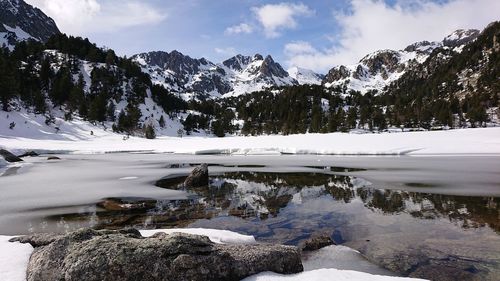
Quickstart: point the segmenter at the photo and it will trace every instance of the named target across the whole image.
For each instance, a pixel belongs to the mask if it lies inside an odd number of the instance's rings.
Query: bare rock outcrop
[[[205,236],[176,233],[172,234],[158,233],[150,237],[143,237],[136,229],[128,229],[116,231],[104,230],[82,229],[65,235],[34,235],[17,238],[11,240],[32,244],[35,248],[28,265],[27,274],[27,281],[64,280],[68,281],[79,280],[107,280],[111,281],[140,280],[148,281],[165,280],[240,280],[248,276],[265,271],[272,271],[284,274],[297,273],[303,270],[298,248],[291,246],[259,244],[243,245],[215,244]]]

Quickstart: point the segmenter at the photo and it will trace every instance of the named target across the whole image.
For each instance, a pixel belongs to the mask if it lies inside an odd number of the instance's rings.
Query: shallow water
[[[153,154],[114,154],[110,155],[61,155],[62,161],[48,161],[43,157],[29,158],[26,165],[0,177],[0,234],[21,234],[36,231],[67,231],[78,227],[115,228],[133,226],[142,228],[195,227],[227,229],[253,235],[260,241],[297,245],[311,236],[319,233],[329,235],[338,243],[357,249],[372,261],[399,274],[430,278],[434,280],[494,280],[500,273],[500,159],[496,157],[344,157],[322,156],[207,156]],[[182,186],[183,179],[198,163],[209,163],[210,187],[187,189]]]

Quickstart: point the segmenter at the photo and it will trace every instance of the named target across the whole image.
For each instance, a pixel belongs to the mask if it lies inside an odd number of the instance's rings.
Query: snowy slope
[[[445,48],[450,49],[456,52],[460,52],[464,45],[469,43],[479,36],[479,30],[458,30],[444,38],[442,42],[435,42],[421,41],[408,46],[403,50],[380,50],[367,55],[361,59],[359,63],[352,65],[344,65],[336,66],[330,70],[323,81],[323,84],[327,87],[337,87],[341,89],[345,87],[348,90],[358,91],[364,94],[371,91],[383,92],[385,87],[397,80],[407,71],[423,63],[436,48]]]
[[[0,135],[6,136],[11,135],[15,135],[26,138],[50,139],[63,140],[76,140],[81,139],[87,136],[92,132],[96,135],[106,135],[113,134],[112,129],[113,122],[105,122],[93,124],[80,118],[76,113],[73,116],[73,120],[65,120],[66,107],[53,107],[50,101],[47,99],[48,112],[45,114],[35,114],[33,108],[25,108],[20,101],[13,111],[7,112],[0,110]],[[152,99],[150,90],[148,88],[143,102],[139,104],[139,109],[141,113],[140,124],[152,124],[158,136],[177,136],[178,130],[184,128],[181,121],[186,118],[189,113],[197,113],[189,111],[173,115],[168,114]],[[85,82],[84,90],[87,95],[90,93],[92,71],[97,68],[107,68],[119,74],[121,70],[115,66],[107,66],[103,63],[94,63],[84,60],[77,59],[55,50],[44,50],[44,56],[50,59],[50,65],[55,74],[63,67],[67,66],[69,61],[72,60],[78,64],[77,73],[73,74],[73,83],[77,83],[80,74]],[[115,107],[115,118],[119,115],[120,111],[124,110],[128,105],[127,94],[131,87],[131,79],[127,79],[123,77],[122,85],[117,86],[123,95],[117,99],[111,99],[107,102],[113,103]],[[192,135],[198,135],[205,136],[209,133],[203,131],[199,132],[193,132]],[[165,121],[165,125],[162,129],[159,124],[159,121],[162,115]],[[54,117],[54,122],[47,124],[46,121],[49,116]],[[11,129],[9,127],[12,121],[16,126]]]
[[[324,77],[323,75],[313,72],[315,71],[294,66],[294,67],[289,68],[287,71],[291,77],[298,81],[299,84],[302,85],[307,84],[320,85]]]

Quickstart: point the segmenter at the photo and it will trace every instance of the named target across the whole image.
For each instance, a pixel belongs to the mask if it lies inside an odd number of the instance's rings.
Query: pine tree
[[[156,134],[153,126],[151,125],[153,124],[149,124],[145,126],[144,131],[145,137],[148,139],[154,139],[156,138]]]
[[[0,80],[0,97],[2,104],[2,108],[4,111],[8,111],[9,107],[9,103],[12,98],[18,95],[18,87],[17,82],[12,69],[7,68],[2,74],[0,71],[0,76],[2,77]]]
[[[311,121],[310,132],[315,133],[319,132],[321,130],[322,122],[322,111],[320,103],[316,99],[312,108],[312,114]]]
[[[39,89],[37,90],[35,90],[33,94],[33,102],[35,113],[39,114],[43,114],[46,113],[47,107],[45,99],[45,97],[41,92]]]
[[[348,111],[347,120],[346,120],[348,128],[352,129],[355,128],[356,128],[357,116],[357,111],[355,107],[350,107]]]
[[[162,114],[161,116],[158,122],[159,122],[159,124],[160,128],[164,128],[165,126],[165,122],[164,117]]]
[[[106,111],[107,113],[106,102],[103,96],[98,96],[91,101],[89,108],[88,117],[90,121],[95,121],[102,122],[106,120]]]
[[[51,68],[50,61],[51,60],[47,57],[42,60],[42,61],[39,75],[42,88],[46,91],[49,91],[50,87],[50,81],[53,75]]]
[[[115,114],[116,108],[116,107],[113,101],[109,101],[106,110],[106,119],[109,121],[114,122],[116,118]]]
[[[106,55],[105,62],[108,68],[110,65],[114,65],[116,61],[116,56],[114,51],[110,49],[110,50],[107,51]]]

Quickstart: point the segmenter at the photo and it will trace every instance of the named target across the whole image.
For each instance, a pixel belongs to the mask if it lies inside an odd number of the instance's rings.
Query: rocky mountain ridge
[[[237,55],[217,64],[209,61],[205,58],[194,59],[177,51],[167,52],[158,51],[134,55],[132,59],[140,65],[145,73],[149,74],[155,84],[159,84],[172,91],[181,94],[186,100],[193,97],[202,98],[210,98],[236,96],[274,86],[286,86],[300,84],[297,80],[291,77],[287,71],[269,55],[265,57],[259,54],[252,56]]]
[[[461,100],[467,97],[490,96],[490,100],[498,99],[500,91],[500,84],[498,80],[500,68],[500,22],[493,22],[481,32],[474,30],[459,30],[444,39],[442,43],[443,47],[435,49],[424,63],[407,70],[401,77],[387,88],[386,92],[395,96],[405,96],[407,92],[413,92],[414,97],[417,93],[421,95],[445,96],[457,98]],[[487,107],[498,107],[498,104],[490,103]]]
[[[52,35],[60,33],[54,20],[47,16],[40,10],[32,6],[21,0],[0,0],[0,46],[5,45],[11,49],[19,42],[30,39],[43,42],[47,41]]]
[[[322,84],[329,88],[334,87],[339,87],[348,90],[352,90],[359,91],[363,94],[369,92],[374,92],[381,93],[385,87],[396,81],[407,71],[417,67],[426,61],[434,50],[439,49],[450,49],[455,52],[460,52],[464,46],[476,39],[480,33],[477,29],[465,30],[460,29],[447,36],[440,42],[421,41],[410,45],[402,50],[380,50],[367,55],[361,59],[359,63],[352,65],[342,65],[332,68],[325,77]]]

